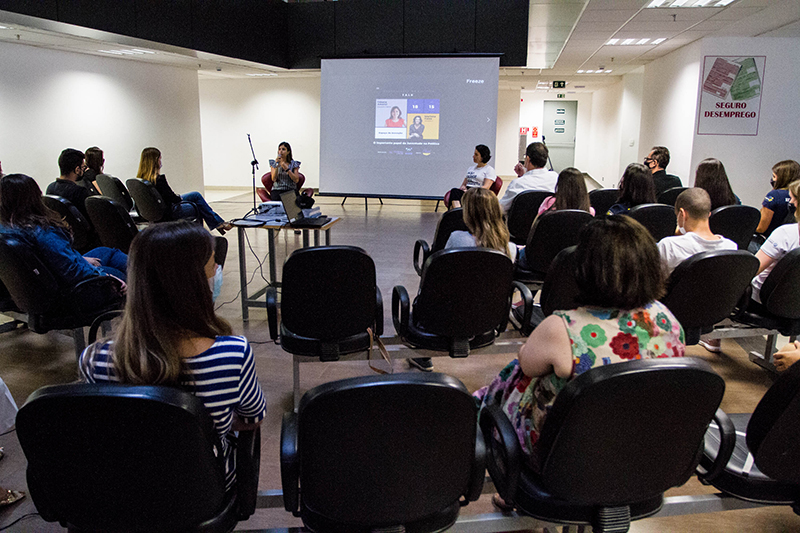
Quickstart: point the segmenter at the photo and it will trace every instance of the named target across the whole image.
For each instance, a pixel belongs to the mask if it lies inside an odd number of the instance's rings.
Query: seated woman
[[[196,191],[178,195],[171,189],[164,174],[160,174],[162,166],[162,158],[160,150],[154,147],[148,147],[142,150],[137,176],[138,179],[151,182],[169,207],[171,216],[175,219],[194,218],[195,210],[190,206],[181,202],[190,202],[196,206],[202,218],[210,229],[215,229],[223,235],[233,228],[232,224],[223,220],[208,204],[202,195]]]
[[[711,157],[700,162],[696,171],[695,182],[694,186],[705,190],[708,194],[711,200],[711,211],[723,206],[734,205],[741,205],[741,201],[734,193],[731,186],[723,164],[717,159]]]
[[[642,225],[627,216],[610,216],[592,221],[582,229],[576,251],[576,277],[581,307],[571,311],[557,311],[547,318],[535,329],[519,352],[518,358],[506,366],[488,387],[484,387],[474,394],[483,406],[492,403],[498,404],[514,426],[529,467],[538,473],[541,459],[537,456],[537,440],[555,398],[570,380],[594,367],[645,358],[684,356],[684,331],[673,315],[658,299],[664,292],[664,281],[658,250],[652,236]]]
[[[628,212],[632,208],[642,204],[651,203],[656,203],[655,187],[650,170],[643,165],[638,163],[632,163],[627,166],[619,184],[620,194],[617,202],[608,210],[607,215],[623,214]]]
[[[300,178],[299,170],[301,162],[293,159],[291,146],[286,142],[281,142],[278,147],[278,151],[276,159],[269,161],[271,169],[271,175],[273,182],[273,186],[271,190],[271,200],[275,201],[279,201],[282,193],[289,191],[297,192],[298,182]]]
[[[456,208],[461,207],[461,198],[468,189],[477,188],[489,189],[497,178],[495,171],[492,167],[487,164],[491,157],[491,153],[488,147],[484,145],[476,145],[473,156],[473,165],[467,169],[467,173],[460,187],[451,189],[449,199],[450,203],[449,208]]]
[[[501,251],[510,257],[513,262],[516,257],[517,247],[509,241],[509,232],[503,218],[498,199],[490,190],[482,188],[471,188],[462,197],[464,221],[469,231],[456,231],[452,232],[444,248],[482,247]]]
[[[772,166],[772,176],[770,183],[773,188],[765,197],[762,204],[760,221],[756,229],[756,233],[761,234],[764,238],[768,238],[776,228],[785,223],[787,218],[790,214],[790,208],[789,185],[800,178],[800,164],[793,160],[784,160]]]
[[[94,146],[89,148],[84,152],[85,156],[86,166],[83,176],[79,179],[78,184],[90,190],[92,195],[98,195],[102,194],[96,180],[96,176],[103,173],[104,161],[105,163],[103,151],[98,147]]]
[[[547,198],[543,201],[538,210],[537,216],[547,211],[555,211],[563,209],[576,209],[589,212],[593,217],[595,214],[595,210],[590,204],[586,183],[583,173],[574,167],[567,167],[559,173],[554,195]]]
[[[98,247],[88,252],[83,256],[72,247],[72,236],[69,227],[57,214],[46,207],[42,201],[42,193],[38,185],[31,177],[21,174],[4,175],[0,181],[0,223],[9,228],[17,229],[29,237],[36,247],[39,257],[49,269],[62,289],[72,288],[80,282],[93,277],[109,275],[119,279],[125,288],[127,264],[127,255],[116,249]]]
[[[235,459],[232,453],[231,431],[253,429],[266,415],[266,402],[256,375],[252,349],[244,337],[232,336],[230,325],[215,315],[210,286],[216,267],[212,237],[200,226],[182,220],[148,226],[133,239],[130,252],[130,286],[122,321],[113,339],[99,341],[86,349],[80,359],[80,369],[85,381],[175,386],[184,388],[199,397],[208,409],[222,444],[227,487],[232,488],[235,478]]]

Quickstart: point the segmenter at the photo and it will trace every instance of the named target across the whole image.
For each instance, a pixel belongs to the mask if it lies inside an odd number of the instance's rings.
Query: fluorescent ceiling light
[[[12,29],[11,27],[7,27],[7,26],[0,25],[0,29]]]
[[[612,69],[609,69],[605,71],[605,73],[609,73],[612,72]]]
[[[137,49],[125,49],[121,50],[98,50],[98,52],[110,54],[115,55],[136,55],[155,54],[155,52],[145,50]]]
[[[621,45],[632,45],[636,40],[637,39],[630,38],[622,41]]]
[[[577,70],[577,73],[584,73],[584,70],[580,69],[582,70]]]
[[[645,7],[650,8],[681,8],[704,7],[724,7],[734,2],[736,0],[654,0]],[[711,6],[712,2],[716,2]]]
[[[721,0],[714,4],[714,7],[723,7],[728,5],[734,1],[735,0]]]
[[[668,6],[672,8],[677,7],[682,7],[690,0],[675,0]]]
[[[665,38],[660,38],[653,40],[651,44],[656,45],[657,45],[665,41],[667,39]]]
[[[643,45],[650,41],[646,38],[642,39],[641,39],[635,44],[639,45]]]
[[[709,3],[713,1],[714,0],[696,0],[692,7],[704,7]]]
[[[616,38],[612,38],[614,39],[609,39],[606,45],[614,45],[618,43],[620,39]]]
[[[595,71],[593,70],[586,70],[586,73],[592,73]]]
[[[655,8],[659,7],[667,1],[665,0],[654,0],[646,7],[649,8]]]
[[[254,77],[271,77],[278,76],[278,74],[276,73],[248,73],[247,76]]]

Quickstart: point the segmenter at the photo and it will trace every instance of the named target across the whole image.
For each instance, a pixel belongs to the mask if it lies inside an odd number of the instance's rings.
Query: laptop
[[[290,225],[294,228],[319,228],[330,222],[330,218],[323,216],[312,218],[303,218],[302,209],[296,204],[297,194],[293,191],[287,191],[280,194],[280,198]]]

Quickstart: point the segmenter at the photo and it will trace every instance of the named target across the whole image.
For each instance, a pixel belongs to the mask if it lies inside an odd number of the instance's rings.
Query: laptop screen
[[[302,212],[300,207],[296,204],[297,194],[293,191],[287,191],[280,194],[280,198],[284,208],[287,217],[290,223],[291,222],[295,221],[300,217]]]

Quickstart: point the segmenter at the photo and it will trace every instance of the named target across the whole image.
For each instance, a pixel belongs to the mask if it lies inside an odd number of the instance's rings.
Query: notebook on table
[[[280,194],[280,198],[290,225],[294,228],[319,228],[330,222],[330,218],[323,216],[312,218],[304,218],[302,210],[296,203],[297,195],[294,191],[287,191]]]

